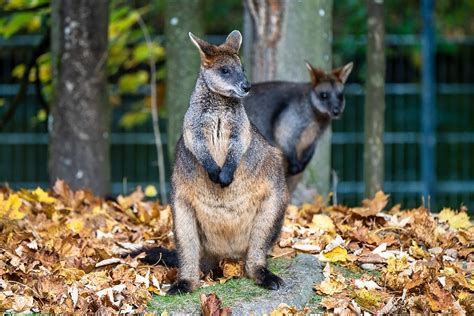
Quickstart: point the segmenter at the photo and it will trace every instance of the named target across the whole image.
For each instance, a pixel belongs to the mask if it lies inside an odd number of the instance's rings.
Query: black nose
[[[340,109],[333,109],[332,112],[332,114],[336,116],[340,114]]]
[[[251,87],[251,84],[248,82],[245,82],[241,83],[241,89],[245,92],[249,92]]]

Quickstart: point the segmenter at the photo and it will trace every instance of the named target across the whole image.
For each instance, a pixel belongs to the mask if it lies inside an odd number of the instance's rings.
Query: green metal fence
[[[437,43],[436,68],[436,93],[438,117],[436,127],[436,194],[431,204],[434,209],[444,206],[458,207],[461,203],[474,209],[474,110],[471,102],[474,92],[474,38],[465,38],[461,40],[441,40]],[[387,61],[385,159],[385,190],[392,195],[394,201],[408,207],[413,207],[420,204],[422,191],[420,151],[421,133],[420,56],[420,40],[418,36],[387,36]],[[359,204],[363,193],[363,144],[365,41],[363,37],[346,37],[336,43],[334,49],[336,62],[355,61],[356,66],[346,89],[346,110],[341,120],[333,123],[333,167],[338,177],[337,193],[339,202],[347,204]],[[47,122],[32,124],[31,119],[39,108],[34,89],[30,86],[27,97],[5,130],[0,132],[0,180],[15,188],[26,187],[47,186]],[[129,191],[136,185],[157,184],[158,175],[152,131],[150,122],[130,130],[125,130],[118,126],[118,120],[129,107],[125,99],[124,104],[113,111],[111,159],[112,171],[112,189],[114,193]],[[36,38],[29,36],[0,41],[0,98],[11,99],[19,89],[9,74],[15,65],[28,59],[29,47],[35,44]],[[164,132],[166,121],[162,121],[161,127]],[[5,107],[0,107],[0,115],[5,112]],[[163,140],[166,145],[166,135]]]

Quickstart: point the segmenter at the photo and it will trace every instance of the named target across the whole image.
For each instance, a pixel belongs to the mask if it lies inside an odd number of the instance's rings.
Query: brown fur
[[[241,95],[240,91],[231,91],[229,87],[238,87],[242,81],[240,60],[235,59],[241,39],[234,30],[223,45],[214,46],[192,36],[192,40],[200,50],[202,63],[200,72],[183,125],[183,136],[178,143],[172,178],[172,199],[175,235],[180,264],[179,281],[169,290],[173,293],[192,290],[198,285],[200,268],[212,268],[222,259],[226,258],[246,260],[245,268],[248,276],[255,279],[257,283],[270,288],[277,288],[282,281],[266,269],[266,255],[279,234],[288,198],[284,177],[281,153],[278,149],[270,146],[250,123],[239,97],[230,97],[226,95]],[[234,79],[219,74],[215,68],[230,65],[236,70]],[[232,84],[225,82],[234,80]]]

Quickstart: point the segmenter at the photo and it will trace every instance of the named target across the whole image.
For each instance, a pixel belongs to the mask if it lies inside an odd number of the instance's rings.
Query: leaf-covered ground
[[[172,247],[172,222],[170,208],[155,201],[144,201],[144,193],[139,189],[129,196],[118,198],[116,202],[102,200],[85,191],[72,192],[64,182],[58,181],[49,192],[40,189],[14,192],[5,188],[0,190],[0,311],[57,313],[86,312],[116,313],[146,311],[153,294],[164,295],[168,286],[176,277],[176,269],[140,264],[137,259],[122,258],[122,254],[141,246],[157,244]],[[271,254],[276,258],[292,257],[298,252],[311,253],[326,263],[324,281],[314,285],[315,300],[309,304],[337,314],[359,314],[365,312],[383,314],[409,312],[443,312],[453,314],[474,313],[474,228],[464,208],[458,211],[444,209],[438,214],[431,214],[424,207],[402,211],[398,205],[386,211],[388,196],[380,192],[371,200],[364,200],[361,207],[325,206],[318,197],[312,204],[288,207],[280,241]],[[203,280],[203,286],[220,283],[242,275],[242,265],[234,262],[222,262],[224,277],[219,279],[206,276]],[[283,304],[274,314],[303,314],[309,312],[310,308],[299,311]],[[202,300],[204,312],[217,304],[216,298],[203,296]]]

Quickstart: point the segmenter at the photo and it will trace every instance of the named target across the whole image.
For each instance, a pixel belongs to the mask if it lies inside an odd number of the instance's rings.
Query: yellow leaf
[[[383,272],[390,273],[396,273],[401,272],[408,268],[409,265],[407,256],[404,256],[399,259],[398,259],[394,256],[390,256],[387,260],[387,268],[383,270],[385,271]]]
[[[438,217],[441,222],[448,222],[449,226],[456,229],[463,228],[468,228],[473,225],[470,222],[470,221],[469,217],[466,212],[460,212],[456,214],[456,212],[451,209],[447,208],[445,208],[439,213]]]
[[[312,222],[309,226],[312,228],[316,229],[320,229],[330,233],[335,233],[335,226],[331,218],[328,216],[324,214],[317,214],[312,217]]]
[[[345,282],[345,279],[341,276],[336,277],[338,278],[328,278],[323,281],[319,284],[314,287],[316,290],[323,294],[328,295],[332,295],[337,293],[341,293],[347,286]]]
[[[409,251],[412,256],[418,259],[421,259],[430,257],[430,254],[426,252],[420,247],[418,245],[416,241],[412,240],[412,246],[410,246]]]
[[[325,261],[334,262],[345,262],[347,259],[347,250],[339,245],[328,252],[322,254],[327,260]]]
[[[361,289],[355,291],[355,301],[361,306],[369,309],[375,307],[379,305],[381,300],[381,296],[374,290]]]
[[[78,218],[74,219],[71,219],[66,225],[67,227],[75,233],[77,233],[81,232],[84,227],[84,222],[82,219]]]
[[[49,194],[39,187],[35,190],[31,192],[36,196],[38,202],[47,204],[51,204],[55,202],[57,200],[54,198],[49,196]]]
[[[157,194],[157,190],[155,186],[153,185],[148,185],[147,187],[146,185],[145,192],[145,196],[150,197],[155,197]]]
[[[3,216],[8,215],[8,218],[12,220],[19,220],[23,219],[26,215],[26,213],[21,211],[20,208],[22,206],[22,202],[20,198],[17,194],[10,194],[8,198],[5,200],[3,195],[1,193],[0,196],[0,216]]]

